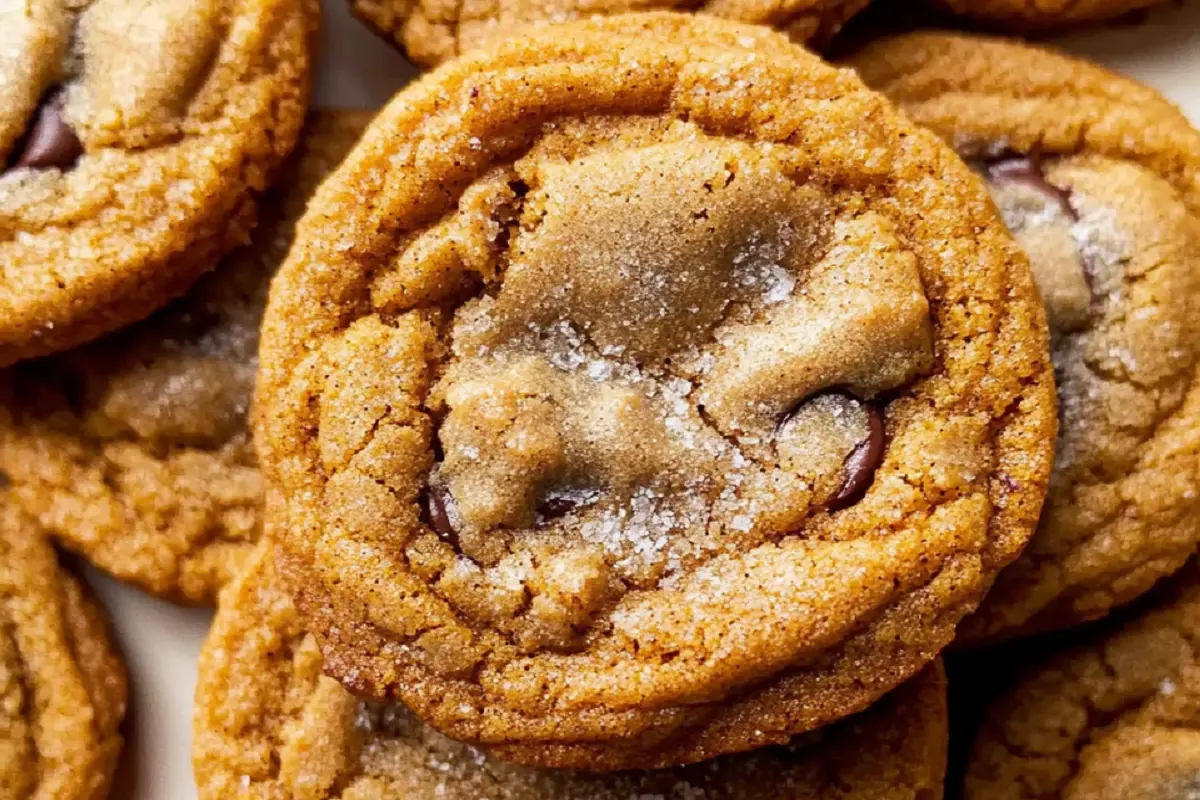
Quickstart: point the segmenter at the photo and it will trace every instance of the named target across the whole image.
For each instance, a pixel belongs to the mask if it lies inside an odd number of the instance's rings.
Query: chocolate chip
[[[548,520],[560,517],[565,515],[574,509],[578,505],[575,501],[567,497],[560,495],[553,495],[544,499],[538,508],[538,514],[544,520]]]
[[[39,169],[50,168],[66,169],[72,167],[83,153],[82,143],[64,118],[63,112],[65,93],[59,88],[46,95],[36,112],[35,117],[13,162],[13,166]]]
[[[429,523],[439,537],[457,546],[458,533],[451,520],[449,511],[455,501],[448,490],[440,486],[430,486],[425,497],[425,507]]]
[[[6,489],[11,486],[11,480],[8,475],[4,472],[0,470],[0,490]]]
[[[828,502],[828,510],[835,511],[859,501],[871,484],[876,470],[882,458],[884,443],[884,428],[881,413],[873,406],[867,404],[868,426],[868,436],[860,441],[843,461],[844,478],[841,487]]]
[[[1010,184],[1019,183],[1037,191],[1059,206],[1060,210],[1072,220],[1078,220],[1078,215],[1070,203],[1071,195],[1070,190],[1061,188],[1050,183],[1046,176],[1042,159],[1036,155],[1011,155],[986,163],[986,169],[989,179],[996,184]]]
[[[1041,194],[1050,202],[1054,203],[1067,218],[1074,222],[1079,220],[1079,215],[1071,203],[1072,193],[1070,189],[1057,186],[1049,182],[1045,173],[1044,162],[1038,154],[1029,155],[1008,155],[989,162],[985,166],[988,178],[997,185],[1014,184],[1021,184]],[[1085,279],[1090,289],[1094,287],[1097,269],[1093,259],[1085,252],[1080,252]]]

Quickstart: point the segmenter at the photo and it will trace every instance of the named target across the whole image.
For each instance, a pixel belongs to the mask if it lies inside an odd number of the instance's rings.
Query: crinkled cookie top
[[[606,768],[673,764],[777,742],[860,709],[927,663],[1030,534],[1048,477],[1055,416],[1045,322],[1029,269],[978,183],[948,148],[900,118],[884,100],[773,32],[719,21],[663,13],[572,24],[456,61],[400,94],[315,198],[274,286],[264,325],[257,435],[271,490],[285,576],[324,652],[327,670],[357,693],[402,700],[449,736],[494,746],[503,757],[542,764]]]

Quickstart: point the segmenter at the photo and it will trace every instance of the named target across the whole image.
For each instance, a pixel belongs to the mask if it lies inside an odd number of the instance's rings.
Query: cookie
[[[736,800],[938,800],[942,795],[947,730],[944,677],[939,663],[932,666],[864,713],[783,746],[673,770],[602,774],[539,770],[505,764],[472,747],[452,741],[422,724],[404,706],[357,700],[323,672],[319,649],[275,578],[268,547],[255,553],[244,573],[222,593],[220,608],[201,656],[194,722],[194,769],[201,800],[268,798],[275,800],[318,800],[329,798],[436,800],[527,800],[559,798],[618,800],[633,798]]]
[[[828,41],[844,24],[867,6],[870,0],[666,0],[491,0],[476,3],[448,4],[430,0],[349,0],[352,13],[388,40],[400,47],[410,59],[422,66],[434,66],[467,51],[520,33],[529,28],[578,19],[654,10],[696,11],[741,22],[773,26],[799,43],[821,44]]]
[[[313,200],[273,288],[264,321],[255,425],[284,575],[326,658],[325,669],[359,695],[402,701],[449,737],[493,747],[501,758],[540,765],[602,769],[667,766],[776,743],[859,710],[927,665],[1033,530],[1048,478],[1056,422],[1047,329],[1029,267],[979,184],[949,148],[905,120],[882,98],[769,29],[663,12],[572,23],[463,57],[399,93]]]
[[[1024,0],[933,0],[937,5],[947,11],[967,17],[979,23],[1012,32],[1037,33],[1061,32],[1071,27],[1117,19],[1141,13],[1155,6],[1166,4],[1161,0],[1041,0],[1035,3]]]
[[[1180,800],[1196,796],[1200,787],[1200,569],[1192,562],[1154,597],[1156,604],[1121,622],[1107,621],[1084,641],[1026,669],[1014,685],[991,706],[976,737],[967,766],[963,800]]]
[[[99,800],[107,795],[122,743],[119,728],[126,706],[126,680],[123,666],[112,645],[103,613],[79,581],[60,566],[49,542],[12,504],[0,503],[0,795],[11,800]]]
[[[249,246],[236,250],[184,297],[140,323],[81,348],[19,364],[0,373],[0,470],[9,485],[7,495],[61,542],[120,579],[170,599],[209,604],[252,547],[261,527],[262,485],[247,420],[257,362],[258,330],[271,276],[284,255],[307,196],[356,139],[370,116],[360,112],[324,112],[316,114],[285,180],[266,200],[263,221]]]
[[[313,0],[102,0],[73,5],[61,0],[30,0],[6,5],[0,17],[0,365],[72,347],[139,319],[183,291],[230,247],[244,243],[254,220],[254,202],[274,167],[292,147],[304,117],[310,69],[310,42],[318,16]]]
[[[1200,385],[1197,380],[1200,273],[1200,136],[1174,106],[1150,89],[1085,61],[1011,42],[945,34],[915,34],[872,45],[851,61],[868,83],[887,93],[914,119],[953,143],[986,181],[1004,217],[1029,254],[1048,309],[1061,410],[1056,465],[1041,523],[1028,549],[1000,577],[978,613],[959,626],[966,640],[992,639],[1078,624],[1135,598],[1184,563],[1200,540]]]

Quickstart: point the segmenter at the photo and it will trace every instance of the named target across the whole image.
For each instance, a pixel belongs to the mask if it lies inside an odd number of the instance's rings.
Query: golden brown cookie
[[[1200,571],[1193,561],[1155,597],[1155,605],[1118,625],[1108,622],[1088,636],[1086,641],[1028,668],[1014,686],[991,706],[975,741],[967,769],[963,800],[1187,800],[1200,795]]]
[[[143,317],[184,290],[232,246],[244,243],[254,220],[254,198],[295,141],[307,105],[311,37],[318,17],[313,0],[101,0],[74,4],[61,0],[22,0],[0,8],[0,366],[74,346]]]
[[[261,523],[262,482],[252,449],[247,419],[257,362],[258,330],[270,278],[283,257],[310,192],[354,142],[371,115],[359,112],[323,112],[314,116],[290,172],[265,202],[264,218],[250,245],[234,252],[181,299],[134,326],[76,350],[24,363],[0,372],[0,470],[10,487],[7,494],[57,539],[113,575],[168,598],[195,603],[212,602],[257,538]]]
[[[1028,0],[932,0],[940,8],[969,18],[979,23],[1013,32],[1042,33],[1061,31],[1074,26],[1111,20],[1142,12],[1154,6],[1165,4],[1165,0],[1039,0],[1035,3]]]
[[[1200,385],[1197,381],[1197,354],[1200,344],[1200,136],[1177,110],[1153,90],[1084,61],[1006,41],[941,34],[919,34],[883,41],[851,59],[867,82],[891,96],[915,120],[952,142],[978,169],[1019,241],[1028,251],[1047,306],[1060,397],[1061,423],[1055,470],[1039,530],[1021,558],[1003,572],[980,610],[959,628],[967,639],[996,638],[1077,624],[1132,599],[1183,564],[1200,540]]]
[[[529,28],[578,19],[657,10],[696,11],[745,23],[768,25],[780,30],[799,43],[823,43],[833,36],[845,23],[868,5],[869,0],[479,0],[463,3],[447,3],[436,0],[349,0],[353,12],[368,25],[403,49],[408,57],[420,65],[434,66],[467,51],[525,31]]]
[[[123,740],[118,730],[125,712],[126,684],[124,668],[111,643],[104,615],[82,584],[59,565],[52,547],[33,522],[6,501],[0,490],[0,795],[7,800],[99,800],[106,797]]]
[[[944,675],[938,663],[862,714],[782,746],[674,770],[597,775],[516,767],[489,758],[480,750],[445,738],[420,722],[403,706],[357,700],[323,673],[319,649],[276,580],[268,547],[253,555],[244,573],[222,593],[220,608],[201,657],[194,721],[194,769],[201,799],[353,800],[627,800],[631,798],[686,800],[939,800],[946,758],[946,715]]]
[[[775,743],[859,710],[928,664],[1033,530],[1050,469],[1055,409],[1045,321],[1028,266],[978,182],[949,148],[905,120],[882,98],[771,30],[701,17],[652,13],[573,23],[463,57],[399,94],[315,197],[273,287],[263,328],[256,433],[287,580],[326,657],[326,670],[361,695],[401,700],[450,737],[492,746],[509,761],[591,768],[666,766]]]

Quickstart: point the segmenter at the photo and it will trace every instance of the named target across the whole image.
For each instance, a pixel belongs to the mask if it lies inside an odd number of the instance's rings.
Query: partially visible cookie
[[[84,347],[0,370],[0,470],[9,485],[7,495],[61,542],[113,575],[164,597],[196,603],[212,602],[259,534],[263,490],[247,421],[257,363],[258,329],[270,279],[287,250],[293,227],[314,187],[349,148],[371,116],[364,112],[324,112],[314,115],[289,173],[269,198],[263,220],[250,245],[234,252],[185,296],[144,321]]]
[[[881,41],[851,59],[867,82],[889,95],[916,121],[934,130],[974,163],[1019,242],[1028,252],[1048,310],[1060,403],[1060,432],[1054,474],[1038,531],[1020,558],[1003,571],[978,612],[960,626],[960,635],[971,640],[998,638],[1076,624],[1131,600],[1182,565],[1200,542],[1200,230],[1200,136],[1175,107],[1149,88],[1084,61],[1009,41],[942,34],[918,34]]]
[[[1014,687],[992,705],[976,738],[967,767],[964,800],[1189,800],[1200,795],[1200,568],[1193,561],[1155,599],[1157,605],[1115,627],[1107,622],[1084,642],[1027,669]]]
[[[7,502],[0,493],[0,559],[0,795],[7,800],[99,800],[107,794],[123,741],[118,728],[124,716],[127,690],[124,668],[113,647],[103,613],[80,582],[60,566],[53,548],[34,523]]]
[[[796,42],[822,43],[830,38],[851,18],[868,5],[869,0],[474,0],[464,3],[447,3],[436,0],[349,0],[354,13],[383,36],[395,42],[416,64],[434,66],[469,50],[515,34],[532,27],[576,19],[655,10],[697,11],[741,22],[769,25],[784,32]]]
[[[1163,3],[1166,0],[1040,0],[1033,2],[1026,0],[933,0],[937,5],[951,12],[965,16],[984,24],[1014,32],[1034,33],[1062,31],[1073,26],[1110,20],[1133,14]]]
[[[64,0],[25,0],[0,7],[0,366],[74,346],[141,318],[183,291],[230,247],[244,243],[255,218],[255,197],[296,140],[307,102],[316,5],[312,0],[105,0],[77,4]]]
[[[627,800],[633,798],[676,800],[936,800],[941,797],[946,755],[945,677],[937,663],[864,713],[785,745],[674,770],[597,774],[539,770],[509,765],[436,733],[400,705],[374,703],[353,698],[334,680],[323,676],[320,652],[275,577],[269,546],[253,555],[244,573],[222,593],[219,611],[201,656],[194,720],[194,767],[201,800],[333,800],[392,800]]]

